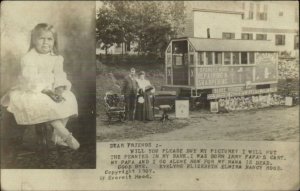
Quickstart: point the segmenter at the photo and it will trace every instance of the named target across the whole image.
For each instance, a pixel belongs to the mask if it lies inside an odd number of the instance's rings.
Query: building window
[[[212,65],[213,63],[213,56],[212,52],[206,52],[206,61],[207,65]]]
[[[247,64],[248,62],[247,52],[241,52],[241,64]]]
[[[260,5],[258,2],[256,5],[256,19],[259,20],[260,10]]]
[[[247,40],[253,40],[253,34],[249,33],[242,33],[242,39]]]
[[[254,64],[255,62],[255,56],[254,52],[249,52],[249,64]]]
[[[266,17],[266,13],[262,13],[264,12],[260,13],[259,12],[258,20],[267,20]]]
[[[256,40],[267,40],[267,34],[256,34]]]
[[[285,45],[285,35],[275,35],[275,45]]]
[[[299,49],[299,35],[295,35],[294,42],[294,49]]]
[[[215,52],[215,65],[221,65],[222,63],[222,52]]]
[[[239,53],[238,52],[234,52],[232,55],[233,64],[236,65],[238,65],[240,62]]]
[[[267,20],[268,6],[266,3],[264,6],[263,19],[263,20]]]
[[[224,55],[224,65],[230,65],[231,63],[231,53],[229,52],[225,52]]]
[[[244,12],[242,15],[242,19],[245,19],[245,2],[242,2],[242,8]]]
[[[248,15],[248,19],[251,20],[253,19],[254,13],[254,5],[251,1],[250,4],[250,6]]]
[[[207,28],[207,38],[210,38],[210,28]]]
[[[222,34],[222,38],[225,39],[235,39],[235,33],[227,33],[223,32]]]
[[[283,16],[283,12],[281,10],[279,13],[279,16]]]
[[[199,52],[198,55],[198,65],[204,65],[204,52]]]
[[[257,5],[256,8],[256,16],[257,20],[267,20],[268,5],[267,7],[266,3],[263,7],[263,11],[260,10],[260,5],[259,3],[255,4]]]

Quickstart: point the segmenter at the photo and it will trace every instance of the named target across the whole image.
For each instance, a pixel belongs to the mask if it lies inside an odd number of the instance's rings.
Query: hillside
[[[101,119],[105,114],[104,103],[103,99],[107,91],[111,91],[115,92],[119,94],[122,93],[120,87],[125,76],[129,74],[130,68],[134,67],[137,72],[142,71],[146,71],[146,77],[156,89],[160,89],[160,88],[164,83],[164,70],[161,65],[155,64],[144,64],[140,65],[134,64],[128,64],[124,65],[120,64],[116,64],[106,65],[98,61],[97,66],[97,73],[96,80],[97,86],[96,90],[97,108],[97,114]]]

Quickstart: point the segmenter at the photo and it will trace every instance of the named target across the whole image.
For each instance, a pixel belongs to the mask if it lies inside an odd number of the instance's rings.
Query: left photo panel
[[[1,169],[96,169],[96,112],[95,93],[96,89],[95,74],[95,1],[82,2],[52,1],[47,2],[33,1],[3,1],[1,5],[1,110]]]

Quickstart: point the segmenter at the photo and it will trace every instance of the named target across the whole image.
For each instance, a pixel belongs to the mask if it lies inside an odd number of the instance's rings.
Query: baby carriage
[[[125,108],[124,97],[112,92],[106,92],[104,99],[106,112],[108,119],[109,123],[111,122],[113,118],[115,118],[122,122],[123,121],[125,120]]]

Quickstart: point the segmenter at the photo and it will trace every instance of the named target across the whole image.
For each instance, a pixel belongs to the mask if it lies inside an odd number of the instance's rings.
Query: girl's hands
[[[66,88],[65,86],[60,86],[56,88],[55,89],[55,93],[57,97],[57,101],[60,102],[65,100],[63,96],[62,95]]]
[[[58,102],[58,103],[63,101],[65,100],[62,95],[62,94],[65,89],[65,87],[61,86],[62,87],[55,88],[55,91],[54,92],[51,90],[46,89],[42,90],[42,94],[43,93],[49,96],[53,101]]]
[[[60,86],[56,88],[55,89],[55,94],[59,95],[57,96],[62,96],[62,94],[65,90],[66,89],[65,86]]]

